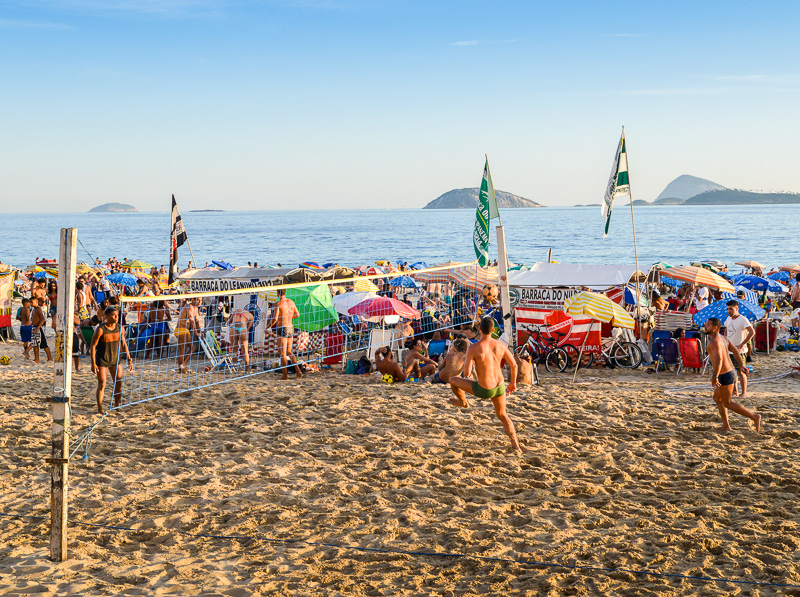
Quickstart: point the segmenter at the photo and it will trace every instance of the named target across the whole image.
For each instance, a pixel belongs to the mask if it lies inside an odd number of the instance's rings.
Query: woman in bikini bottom
[[[477,381],[474,381],[472,385],[472,390],[475,397],[482,398],[487,398],[489,399],[501,396],[505,394],[505,384],[501,383],[494,388],[490,389],[483,388]]]

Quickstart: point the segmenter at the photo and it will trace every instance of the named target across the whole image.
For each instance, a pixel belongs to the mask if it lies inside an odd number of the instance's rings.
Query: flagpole
[[[639,339],[641,339],[642,329],[641,323],[639,320],[639,313],[641,289],[638,280],[639,267],[637,242],[636,241],[635,224],[632,195],[630,181],[630,165],[629,156],[627,153],[627,146],[625,147],[628,177],[628,188],[632,221],[633,238],[635,257],[636,278],[635,282],[636,294],[636,303],[634,311],[635,312],[637,321],[639,321]],[[625,138],[623,125],[622,130],[623,143]]]

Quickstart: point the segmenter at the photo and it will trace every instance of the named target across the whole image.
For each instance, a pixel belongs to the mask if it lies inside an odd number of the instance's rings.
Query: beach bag
[[[649,364],[653,363],[653,359],[652,354],[648,345],[643,339],[637,339],[637,345],[640,349],[642,354],[642,362],[645,364]]]
[[[356,374],[365,374],[370,373],[372,368],[372,364],[370,360],[366,356],[362,356],[357,363]]]
[[[357,366],[358,366],[358,362],[354,360],[348,360],[346,365],[345,372],[347,374],[356,374]]]

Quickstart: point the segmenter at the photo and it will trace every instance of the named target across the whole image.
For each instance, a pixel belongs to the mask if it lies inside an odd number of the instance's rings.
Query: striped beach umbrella
[[[358,292],[376,292],[380,289],[372,281],[366,278],[364,278],[356,281],[354,285],[354,290]]]
[[[146,263],[142,261],[134,260],[128,261],[120,265],[132,269],[147,269],[152,268],[152,264]]]
[[[692,266],[675,266],[667,270],[668,276],[675,280],[679,280],[702,286],[707,286],[725,292],[734,292],[734,288],[730,283],[720,276],[704,268],[700,268]]]
[[[714,317],[719,318],[724,323],[728,316],[727,311],[727,304],[728,300],[721,300],[711,304],[694,314],[693,319],[694,324],[699,326],[704,324],[709,318]],[[756,304],[740,299],[733,298],[739,305],[739,313],[752,322],[762,319],[767,312]]]
[[[603,294],[585,291],[577,293],[565,301],[564,306],[566,314],[575,317],[581,316],[590,318],[606,323],[610,323],[615,327],[634,330],[634,319],[627,311]]]
[[[470,264],[468,265],[451,271],[449,275],[450,280],[462,286],[478,291],[482,290],[484,286],[493,284],[495,285],[499,284],[499,275],[497,267],[480,267],[476,264]]]

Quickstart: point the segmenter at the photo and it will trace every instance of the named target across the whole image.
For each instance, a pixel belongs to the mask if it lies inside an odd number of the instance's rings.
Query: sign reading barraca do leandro
[[[538,287],[517,287],[512,289],[512,306],[521,308],[550,311],[564,311],[564,302],[580,290],[577,288],[560,288]],[[515,303],[514,296],[518,297]]]

